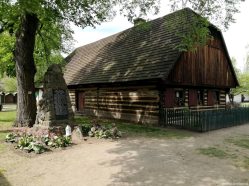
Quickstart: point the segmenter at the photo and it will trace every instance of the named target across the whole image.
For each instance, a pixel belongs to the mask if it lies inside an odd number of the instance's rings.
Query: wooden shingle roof
[[[186,31],[183,25],[189,24],[190,19],[185,15],[190,15],[190,17],[195,13],[190,9],[186,8],[138,26],[136,26],[116,34],[78,48],[66,58],[68,62],[64,76],[68,85],[79,85],[101,83],[122,82],[152,79],[163,79],[167,77],[178,58],[180,53],[176,46],[180,45],[181,39],[180,35]],[[184,14],[184,19],[181,18]]]

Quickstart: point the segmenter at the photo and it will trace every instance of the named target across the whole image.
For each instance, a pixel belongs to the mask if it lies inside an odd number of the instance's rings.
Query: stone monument
[[[58,128],[64,130],[66,126],[72,124],[73,118],[73,112],[66,83],[64,79],[61,67],[56,64],[52,64],[48,69],[44,76],[43,87],[43,92],[42,99],[38,102],[37,109],[36,123],[35,123],[34,127],[51,129]]]

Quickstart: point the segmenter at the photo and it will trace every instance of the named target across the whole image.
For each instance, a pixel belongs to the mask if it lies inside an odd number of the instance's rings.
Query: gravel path
[[[69,186],[131,186],[150,186],[181,185],[191,186],[236,185],[249,185],[249,171],[237,165],[237,161],[231,158],[219,159],[215,157],[210,157],[200,154],[197,149],[212,146],[221,147],[228,150],[234,147],[223,140],[232,137],[236,137],[249,134],[249,124],[237,127],[229,128],[202,134],[197,134],[193,137],[182,139],[162,139],[140,138],[129,138],[116,141],[102,140],[91,139],[80,144],[67,149],[35,156],[28,157],[15,153],[11,149],[7,150],[5,154],[0,154],[0,171],[3,172],[4,176],[0,174],[0,185],[27,186]],[[249,157],[249,149],[242,149],[243,156]]]

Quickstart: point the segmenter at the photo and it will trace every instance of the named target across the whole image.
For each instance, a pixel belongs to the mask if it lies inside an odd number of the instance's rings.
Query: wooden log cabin
[[[66,59],[67,63],[64,77],[65,77],[70,93],[72,103],[76,108],[76,112],[102,117],[119,119],[148,124],[157,124],[159,119],[159,112],[160,108],[176,109],[190,109],[194,110],[211,109],[224,109],[226,105],[225,97],[229,92],[230,88],[236,87],[238,83],[223,37],[221,31],[210,23],[209,28],[212,37],[205,46],[199,46],[196,50],[190,51],[182,51],[177,48],[182,42],[182,36],[190,31],[183,25],[189,25],[195,16],[199,16],[190,9],[186,8],[149,22],[137,26],[87,45],[78,48],[69,55]]]

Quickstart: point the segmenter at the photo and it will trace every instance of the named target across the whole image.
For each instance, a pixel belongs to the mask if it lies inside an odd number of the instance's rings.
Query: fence
[[[240,125],[242,124],[249,123],[249,107],[240,107],[242,108],[237,108],[222,110],[195,111],[186,110],[182,109],[181,110],[171,109],[165,109],[165,108],[160,110],[160,124],[163,126],[171,126],[171,127],[187,129],[202,132],[223,128]]]

